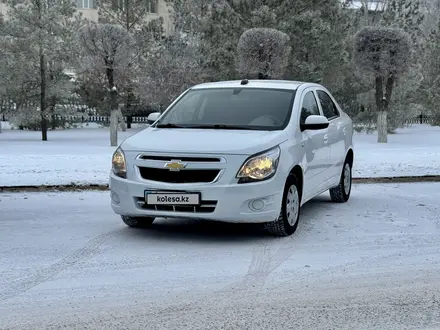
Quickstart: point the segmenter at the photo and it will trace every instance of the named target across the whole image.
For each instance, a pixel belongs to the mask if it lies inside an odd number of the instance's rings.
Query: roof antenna
[[[248,79],[244,79],[241,81],[241,85],[247,85],[249,83]]]

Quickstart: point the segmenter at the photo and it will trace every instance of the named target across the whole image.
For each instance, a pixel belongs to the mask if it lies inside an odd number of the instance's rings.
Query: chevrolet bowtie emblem
[[[171,162],[167,162],[164,166],[164,167],[169,169],[171,171],[179,171],[187,166],[187,164],[185,163],[183,163],[179,160],[172,160]]]

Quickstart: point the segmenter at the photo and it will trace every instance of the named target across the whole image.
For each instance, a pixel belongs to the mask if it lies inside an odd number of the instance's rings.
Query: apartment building
[[[99,20],[99,16],[98,11],[95,0],[76,0],[76,6],[78,11],[82,13],[83,17],[90,20],[91,21],[98,22]]]
[[[145,0],[145,4],[147,13],[145,20],[150,21],[162,17],[164,22],[164,28],[166,35],[170,32],[172,28],[170,17],[169,8],[164,0]],[[78,9],[83,15],[86,18],[92,21],[99,22],[99,12],[96,4],[96,0],[76,0],[76,5]],[[127,0],[113,0],[114,11],[119,8],[124,9]]]
[[[164,29],[166,34],[170,33],[172,29],[172,25],[169,12],[169,8],[164,0],[146,0],[147,11],[148,13],[145,18],[148,22],[149,21],[162,17],[164,22]],[[81,12],[85,18],[95,22],[99,22],[99,11],[97,7],[96,0],[76,0],[76,6],[79,12]],[[6,16],[7,14],[7,5],[1,0],[0,1],[0,13]],[[116,8],[123,8],[124,6],[125,0],[113,0]]]

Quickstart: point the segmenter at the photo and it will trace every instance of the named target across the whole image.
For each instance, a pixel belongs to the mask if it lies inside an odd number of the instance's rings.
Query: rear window
[[[279,130],[284,129],[287,125],[290,119],[294,99],[295,95],[295,91],[290,90],[259,88],[210,88],[208,89],[195,89],[188,92],[163,116],[158,124],[163,125],[172,124],[189,128],[196,126],[223,125],[240,127],[242,129]]]

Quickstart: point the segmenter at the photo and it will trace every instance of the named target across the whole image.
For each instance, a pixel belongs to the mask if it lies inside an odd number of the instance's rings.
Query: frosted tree
[[[237,56],[238,71],[243,74],[248,76],[270,78],[282,78],[288,65],[289,61],[290,48],[289,43],[289,37],[284,33],[275,29],[265,28],[255,28],[245,31],[240,37],[237,48],[238,58]]]
[[[24,51],[20,51],[25,47],[17,44],[17,40],[3,37],[1,37],[0,42],[0,115],[7,114],[10,120],[21,116],[22,114],[28,117],[32,117],[40,122],[39,118],[34,118],[33,114],[39,115],[34,111],[29,114],[28,107],[29,103],[33,105],[38,104],[39,98],[39,79],[38,68],[34,67],[33,63],[28,61],[29,55]]]
[[[89,74],[97,76],[104,80],[106,85],[101,87],[107,91],[107,103],[110,110],[110,142],[111,146],[118,146],[117,130],[119,119],[124,124],[121,110],[119,106],[118,97],[118,83],[123,84],[125,72],[132,61],[132,47],[133,41],[127,31],[118,25],[89,23],[82,30],[79,37],[83,52],[82,67],[82,74]]]
[[[57,100],[64,97],[60,94],[65,93],[63,74],[64,65],[70,62],[75,52],[74,41],[76,32],[82,21],[80,16],[76,14],[75,1],[29,0],[18,1],[14,0],[5,1],[9,8],[5,22],[1,31],[4,50],[9,54],[9,64],[14,67],[14,74],[10,83],[29,92],[29,97],[34,98],[38,95],[40,124],[43,142],[47,140],[48,118],[50,114],[49,110]]]
[[[118,25],[125,29],[136,42],[132,44],[132,62],[128,64],[125,76],[124,84],[118,88],[122,101],[125,105],[125,110],[129,112],[133,104],[139,101],[138,97],[135,93],[141,73],[139,67],[140,57],[145,47],[149,47],[151,43],[151,38],[162,37],[163,31],[163,18],[156,15],[159,11],[159,6],[163,5],[156,0],[97,0],[97,5],[99,12],[100,22],[103,23]]]
[[[414,49],[414,44],[417,44],[420,39],[422,31],[421,30],[421,25],[424,20],[424,15],[421,9],[421,5],[419,0],[388,0],[383,14],[383,21],[384,25],[398,27],[402,29],[410,35],[412,39],[413,47]]]
[[[167,4],[173,21],[174,29],[178,31],[181,31],[187,34],[200,34],[202,27],[202,23],[207,17],[211,12],[212,7],[215,2],[211,0],[165,0],[166,5]]]
[[[150,20],[147,18],[149,14],[154,14],[158,12],[158,8],[159,2],[156,0],[97,0],[97,5],[99,12],[100,22],[105,23],[119,25],[129,32],[137,29],[145,24]],[[157,17],[151,20],[160,20]]]
[[[253,1],[245,0],[224,0],[214,1],[192,0],[187,1],[179,0],[169,0],[173,3],[179,3],[178,21],[185,26],[190,21],[192,26],[198,26],[201,37],[201,50],[203,54],[203,66],[210,79],[214,80],[225,79],[238,79],[236,69],[237,45],[242,33],[251,28],[271,28],[276,29],[287,34],[290,38],[291,54],[286,72],[284,76],[288,79],[304,80],[308,81],[322,79],[333,91],[340,80],[339,76],[341,63],[344,58],[342,54],[344,50],[342,45],[347,34],[346,23],[340,0],[315,1],[305,0],[257,0]]]
[[[375,83],[375,99],[377,115],[378,143],[387,143],[387,114],[393,94],[393,88],[399,76],[407,70],[410,53],[410,37],[401,29],[382,27],[365,27],[355,35],[354,58],[357,65],[366,72],[374,74]]]
[[[139,85],[139,94],[145,103],[156,107],[163,110],[178,96],[186,89],[195,84],[201,82],[202,73],[201,64],[201,56],[198,50],[197,39],[185,38],[179,35],[172,35],[166,39],[149,46],[145,51],[145,55],[141,64],[141,72],[143,72]]]
[[[436,26],[433,26],[426,40],[423,57],[423,81],[418,94],[420,98],[420,102],[425,108],[426,112],[431,112],[434,117],[434,125],[440,126],[440,110],[439,106],[440,100],[440,29],[440,19]],[[440,9],[439,7],[438,13],[440,13]]]

